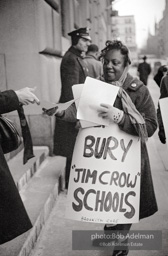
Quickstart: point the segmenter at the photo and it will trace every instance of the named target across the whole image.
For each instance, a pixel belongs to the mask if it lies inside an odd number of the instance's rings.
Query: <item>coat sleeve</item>
[[[67,108],[63,115],[64,116],[58,117],[57,115],[57,118],[67,122],[76,122],[77,120],[77,116],[76,118],[77,112],[76,107],[74,103],[69,107]]]
[[[16,94],[13,90],[6,90],[8,91],[0,92],[0,114],[2,114],[10,112],[18,109],[19,107],[19,102],[18,98]]]
[[[148,137],[151,137],[153,135],[157,128],[157,120],[155,107],[152,99],[147,87],[146,86],[142,86],[142,87],[138,89],[138,91],[133,92],[134,94],[136,93],[137,95],[134,102],[135,106],[139,112],[143,117],[145,121],[148,135]],[[123,119],[119,125],[120,129],[121,129],[127,133],[133,135],[138,135],[136,131],[136,130],[131,122],[129,117],[128,114],[125,113]]]
[[[62,93],[64,96],[64,100],[65,102],[71,99],[73,99],[72,86],[75,84],[79,84],[79,69],[80,67],[77,61],[77,59],[70,57],[71,58],[67,58],[66,61],[63,62],[61,68],[61,73],[62,89]]]

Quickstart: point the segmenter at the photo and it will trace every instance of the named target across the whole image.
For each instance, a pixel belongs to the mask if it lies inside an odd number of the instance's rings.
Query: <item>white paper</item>
[[[55,107],[56,103],[47,101],[45,100],[41,100],[40,103],[40,108],[43,107],[41,108],[49,109]]]
[[[83,88],[84,84],[76,84],[72,86],[72,90],[73,92],[74,98],[79,99],[75,101],[76,107],[78,111],[78,107],[79,103]],[[84,120],[80,120],[81,127],[83,128],[92,127],[97,125],[96,123],[90,122]]]
[[[85,81],[79,102],[79,103],[77,111],[77,117],[79,120],[83,120],[87,121],[92,122],[98,125],[103,125],[108,126],[109,124],[109,120],[103,118],[98,116],[97,107],[99,107],[101,103],[103,103],[113,105],[115,100],[118,93],[119,87],[109,84],[93,78],[89,77],[87,77]]]
[[[74,99],[67,102],[63,103],[51,103],[46,101],[42,101],[41,104],[42,107],[48,109],[55,108],[53,107],[58,107],[58,111],[60,111],[60,112],[65,110],[71,106],[75,101],[80,100],[78,99]]]

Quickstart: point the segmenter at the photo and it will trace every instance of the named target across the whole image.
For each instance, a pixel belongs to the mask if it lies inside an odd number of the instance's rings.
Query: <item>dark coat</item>
[[[30,229],[32,225],[27,214],[18,191],[9,169],[1,147],[0,145],[0,245],[8,241],[13,239],[18,236]],[[17,97],[14,91],[10,90],[4,92],[0,92],[0,114],[6,113],[15,110],[19,107],[19,102]]]
[[[164,128],[163,124],[162,117],[159,104],[158,103],[157,115],[159,127],[159,133],[158,133],[160,141],[164,144],[166,143],[166,137]],[[168,97],[168,74],[167,74],[161,79],[160,90],[160,98],[158,99],[162,99]]]
[[[160,87],[161,81],[163,77],[165,74],[166,71],[167,73],[167,66],[165,65],[161,65],[163,66],[160,66],[157,72],[154,77],[154,81],[156,82],[159,87]]]
[[[128,74],[123,86],[123,87],[135,105],[137,109],[141,114],[144,118],[147,127],[148,137],[151,137],[157,129],[157,119],[154,104],[148,89],[142,82]],[[140,219],[147,217],[155,213],[158,209],[154,191],[152,178],[150,164],[146,144],[145,142],[141,142],[141,177],[140,200]],[[127,114],[125,112],[124,118],[119,125],[119,128],[128,134],[137,136],[138,135]],[[76,110],[73,104],[64,115],[63,119],[67,121],[71,121],[76,120]],[[114,106],[120,109],[122,109],[121,99],[117,96]]]
[[[87,70],[84,63],[80,52],[73,47],[70,47],[68,51],[65,54],[62,60],[61,65],[61,77],[62,89],[61,93],[60,102],[63,103],[73,99],[72,86],[75,84],[85,83],[84,82],[87,75]],[[54,136],[54,151],[53,151],[55,155],[59,155],[71,158],[72,156],[75,141],[78,131],[78,129],[76,129],[76,123],[67,123],[63,121],[58,119],[57,121],[56,119],[56,124]]]
[[[92,77],[93,78],[98,78],[102,76],[103,74],[103,66],[101,61],[97,60],[94,56],[90,55],[88,55],[84,58],[84,62],[85,62],[88,69],[88,76]]]
[[[151,72],[151,69],[150,64],[149,64],[145,62],[141,63],[140,63],[138,67],[139,76],[140,80],[145,84],[143,85],[147,85],[147,83],[148,77]]]
[[[149,138],[153,135],[157,128],[157,120],[155,108],[154,104],[148,89],[143,83],[136,78],[131,77],[133,76],[128,75],[124,84],[123,87],[130,97],[133,103],[135,104],[136,108],[141,114],[144,118],[146,124],[148,136]],[[152,178],[150,164],[146,144],[147,143],[141,142],[141,178],[140,201],[140,219],[147,217],[155,213],[158,209],[154,191]],[[127,114],[125,117],[121,124],[119,125],[120,129],[131,135],[138,135],[131,123]],[[122,110],[120,98],[119,100],[117,97],[116,101],[115,106],[121,108]]]

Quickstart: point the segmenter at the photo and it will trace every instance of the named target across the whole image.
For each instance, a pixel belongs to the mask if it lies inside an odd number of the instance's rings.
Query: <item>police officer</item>
[[[91,42],[91,38],[89,34],[89,29],[85,27],[86,28],[80,28],[69,33],[68,34],[71,38],[72,45],[67,51],[64,56],[61,63],[61,79],[62,87],[60,101],[62,103],[66,102],[73,99],[72,86],[76,84],[84,83],[85,79],[88,74],[87,69],[83,60],[83,53],[87,52],[89,46]],[[70,171],[71,162],[73,150],[78,130],[75,123],[68,123],[61,120],[60,121],[57,117],[54,136],[54,154],[63,156],[67,158],[66,167],[66,173],[65,178],[66,184],[66,188],[68,188],[68,184]]]

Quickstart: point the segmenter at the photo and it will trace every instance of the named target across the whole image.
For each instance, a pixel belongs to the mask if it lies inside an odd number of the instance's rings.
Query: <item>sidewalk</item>
[[[97,256],[107,256],[112,255],[107,251],[98,250],[86,251],[72,251],[72,230],[102,230],[104,225],[98,224],[87,223],[81,222],[68,220],[64,218],[65,213],[66,201],[66,195],[65,193],[60,196],[59,201],[55,208],[53,210],[47,224],[43,231],[40,239],[35,251],[33,252],[31,256],[84,256],[90,255]],[[168,256],[168,245],[167,241],[168,233],[168,174],[165,170],[162,162],[159,157],[154,143],[154,139],[150,139],[148,143],[149,154],[151,162],[152,171],[154,184],[155,188],[156,196],[158,203],[159,211],[154,215],[141,221],[137,224],[133,224],[132,230],[162,230],[163,234],[163,251],[130,251],[129,256]]]
[[[65,214],[66,200],[66,193],[63,193],[60,197],[58,203],[53,210],[49,219],[44,229],[37,245],[31,256],[91,256],[89,255],[98,256],[109,256],[113,253],[105,250],[79,251],[72,250],[72,230],[103,230],[103,224],[95,224],[68,220],[64,218]],[[132,226],[132,230],[162,230],[162,240],[163,242],[161,251],[149,251],[139,250],[130,251],[129,256],[168,256],[168,172],[165,167],[162,159],[159,155],[165,152],[165,148],[161,145],[156,132],[154,136],[148,140],[147,146],[148,148],[155,190],[159,210],[157,213],[150,217],[142,220],[138,223]],[[157,89],[153,83],[151,78],[149,88],[154,99],[155,104],[157,104],[158,98],[158,93]],[[162,151],[159,154],[158,148]]]

